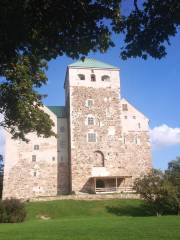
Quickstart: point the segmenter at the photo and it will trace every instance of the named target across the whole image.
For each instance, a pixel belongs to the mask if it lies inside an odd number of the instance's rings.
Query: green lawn
[[[66,240],[111,240],[115,239],[126,240],[151,240],[149,239],[158,240],[162,239],[165,240],[173,240],[180,239],[180,218],[177,216],[173,216],[153,217],[147,208],[142,207],[142,202],[138,200],[117,200],[95,201],[81,201],[66,200],[62,201],[28,203],[26,206],[28,213],[27,219],[24,223],[16,224],[0,224],[0,239],[3,240],[31,240],[61,240],[59,239]],[[41,220],[42,216],[50,218],[49,220]]]

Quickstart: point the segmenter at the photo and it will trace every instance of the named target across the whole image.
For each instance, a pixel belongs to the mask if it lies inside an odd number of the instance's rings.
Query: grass
[[[136,200],[117,200],[95,201],[81,201],[66,200],[62,201],[41,202],[29,203],[26,206],[28,214],[25,222],[18,224],[0,224],[0,239],[5,240],[48,240],[106,240],[113,240],[117,239],[126,240],[157,240],[172,240],[180,239],[180,218],[177,216],[168,216],[158,217],[152,216],[152,213],[146,208],[142,206],[142,201]],[[42,216],[49,218],[49,220],[41,220]]]

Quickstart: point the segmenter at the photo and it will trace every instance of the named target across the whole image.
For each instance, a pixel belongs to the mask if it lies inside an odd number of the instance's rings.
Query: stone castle
[[[117,67],[92,59],[87,58],[83,61],[78,61],[68,66],[66,74],[64,86],[65,90],[65,106],[52,106],[44,107],[44,111],[49,114],[55,125],[53,129],[58,136],[49,138],[38,137],[35,133],[28,134],[27,137],[30,141],[26,143],[20,140],[13,140],[7,131],[6,135],[5,158],[3,199],[12,197],[24,199],[62,195],[67,194],[117,192],[124,192],[131,191],[134,179],[147,173],[151,168],[151,152],[150,148],[148,119],[132,105],[126,100],[121,98],[119,71]]]

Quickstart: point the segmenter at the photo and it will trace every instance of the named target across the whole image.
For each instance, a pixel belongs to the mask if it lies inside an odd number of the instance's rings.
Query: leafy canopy
[[[51,129],[53,123],[47,114],[42,111],[42,100],[44,96],[40,95],[37,91],[38,88],[47,83],[46,71],[47,67],[47,62],[58,56],[66,55],[72,58],[77,58],[85,56],[91,51],[97,51],[104,52],[115,45],[112,40],[112,33],[118,34],[124,32],[125,36],[125,40],[121,55],[123,59],[139,56],[145,58],[149,55],[155,58],[162,58],[166,55],[164,41],[169,41],[169,37],[175,35],[180,21],[180,4],[179,0],[146,0],[138,7],[138,1],[134,0],[134,5],[131,12],[128,16],[123,16],[123,12],[121,12],[121,5],[125,0],[65,0],[30,0],[2,0],[0,4],[0,77],[0,113],[4,114],[4,119],[0,124],[9,129],[14,138],[20,138],[27,141],[25,136],[29,132],[37,132],[38,136],[42,135],[46,137],[54,135]]]
[[[180,214],[180,157],[177,157],[176,160],[169,162],[168,168],[164,173],[158,170],[154,169],[148,174],[142,177],[143,178],[136,179],[134,186],[134,188],[141,196],[146,202],[149,206],[150,205],[157,215],[162,214],[169,211],[175,213]]]

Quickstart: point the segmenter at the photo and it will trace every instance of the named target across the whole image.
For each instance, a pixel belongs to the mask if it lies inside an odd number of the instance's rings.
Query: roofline
[[[87,69],[88,68],[98,70],[105,69],[117,71],[117,70],[120,71],[120,68],[112,67],[113,68],[107,67],[100,68],[94,67],[89,67],[85,66],[87,67],[79,66],[72,66],[68,65],[67,68],[83,69]]]

